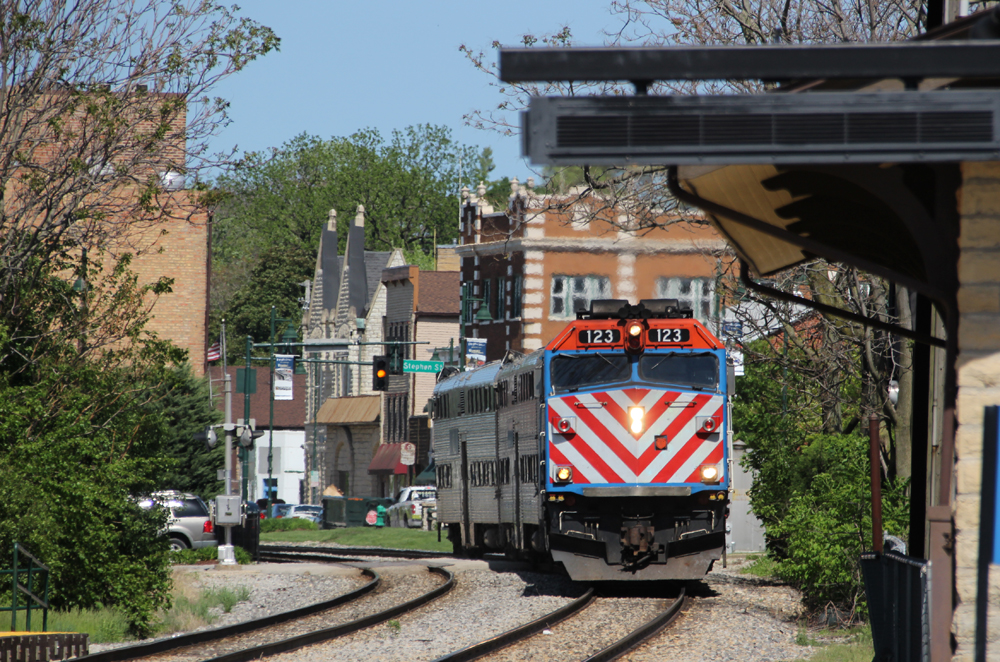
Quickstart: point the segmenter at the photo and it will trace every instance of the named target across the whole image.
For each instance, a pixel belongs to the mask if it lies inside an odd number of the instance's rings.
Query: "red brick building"
[[[623,219],[601,214],[589,221],[586,198],[565,210],[560,209],[571,196],[540,196],[533,193],[531,178],[525,188],[514,179],[506,210],[496,211],[484,200],[485,188],[481,185],[476,195],[464,190],[458,253],[462,259],[461,282],[466,289],[465,336],[487,339],[486,361],[500,359],[508,349],[527,353],[543,346],[594,299],[623,298],[635,303],[642,299],[675,298],[693,309],[696,317],[714,331],[722,314],[716,291],[718,254],[727,248],[715,230],[706,225],[668,224],[638,234],[628,231]],[[475,314],[483,305],[489,310],[492,321],[478,322]]]

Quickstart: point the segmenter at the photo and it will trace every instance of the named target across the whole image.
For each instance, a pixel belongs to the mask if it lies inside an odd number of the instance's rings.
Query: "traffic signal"
[[[388,354],[388,371],[390,375],[403,375],[404,347],[405,346],[396,344],[387,344]]]
[[[207,449],[211,450],[217,443],[217,435],[213,428],[209,425],[203,432],[195,433],[193,436],[196,441],[201,441],[205,444]]]
[[[373,381],[372,390],[377,391],[386,391],[388,388],[389,362],[387,356],[375,356],[373,359]]]
[[[255,429],[255,420],[251,419],[250,424],[246,425],[241,423],[236,426],[234,430],[234,435],[241,446],[248,449],[253,449],[255,440],[265,435],[263,430],[259,431]]]

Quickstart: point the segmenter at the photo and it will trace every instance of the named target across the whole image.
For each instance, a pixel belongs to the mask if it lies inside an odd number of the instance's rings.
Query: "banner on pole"
[[[294,355],[275,355],[274,394],[274,400],[293,400],[293,387]]]
[[[483,338],[466,338],[466,364],[467,368],[474,368],[485,364],[486,360],[486,350],[487,340]]]

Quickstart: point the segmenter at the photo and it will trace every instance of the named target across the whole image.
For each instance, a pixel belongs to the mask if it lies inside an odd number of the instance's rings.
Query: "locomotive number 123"
[[[621,342],[621,333],[619,329],[585,329],[578,332],[578,341],[582,344],[612,344]]]
[[[688,329],[684,328],[655,328],[649,330],[648,335],[649,341],[655,343],[682,343],[690,340],[690,334]]]

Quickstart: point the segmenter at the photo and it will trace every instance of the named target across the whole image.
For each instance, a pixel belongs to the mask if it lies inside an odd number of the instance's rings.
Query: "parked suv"
[[[422,521],[424,508],[436,506],[436,486],[410,486],[402,489],[397,495],[395,503],[388,508],[389,525],[395,527],[411,527],[420,528]]]
[[[169,508],[171,515],[167,525],[167,532],[172,550],[195,549],[205,547],[213,547],[218,545],[214,532],[209,510],[201,498],[196,495],[174,491],[155,492],[148,498],[139,500],[140,507],[151,508],[154,504]]]

